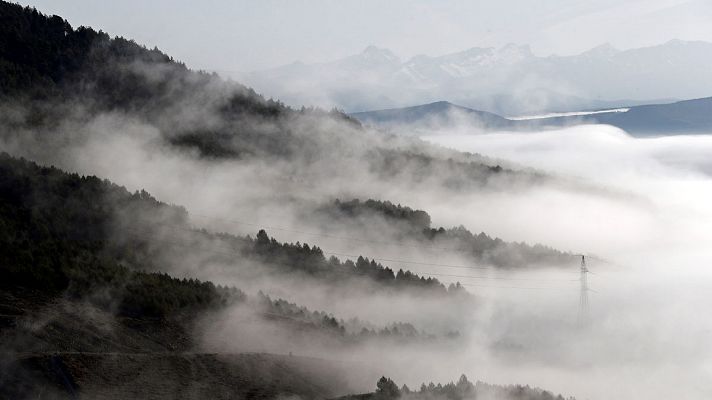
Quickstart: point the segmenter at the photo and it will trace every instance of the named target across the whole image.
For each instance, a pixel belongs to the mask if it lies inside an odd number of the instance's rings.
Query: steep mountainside
[[[271,398],[279,393],[317,398],[343,393],[348,387],[328,363],[317,360],[261,355],[220,356],[204,353],[199,327],[224,318],[221,313],[236,307],[253,316],[253,323],[288,332],[295,349],[304,341],[322,340],[344,349],[366,341],[392,343],[420,342],[437,339],[401,322],[375,329],[371,323],[337,320],[334,316],[262,294],[247,296],[240,290],[186,278],[179,279],[166,274],[178,260],[206,252],[212,264],[227,256],[228,262],[240,264],[239,257],[258,257],[265,263],[265,273],[282,274],[297,273],[337,285],[352,279],[374,282],[376,288],[438,294],[457,294],[461,287],[449,290],[432,278],[421,278],[406,271],[397,276],[388,268],[362,258],[355,264],[326,259],[317,247],[279,244],[262,231],[255,240],[247,238],[247,246],[240,250],[234,247],[242,239],[193,229],[185,223],[186,210],[159,202],[145,192],[130,193],[110,182],[42,167],[1,154],[0,167],[0,348],[3,373],[0,377],[0,395],[12,398],[30,398],[43,394],[55,398],[73,398],[77,392],[90,397],[96,392],[114,399],[145,389],[152,393],[146,398],[183,398],[200,394],[213,398],[227,398],[241,392],[248,398]],[[161,228],[180,229],[183,233],[168,240]],[[184,387],[182,380],[191,380],[194,384]],[[151,373],[131,374],[143,370]]]
[[[301,146],[310,146],[303,137],[297,139],[288,121],[300,115],[309,115],[318,119],[335,119],[354,122],[342,114],[310,110],[294,111],[276,101],[266,100],[250,89],[236,83],[223,81],[215,75],[190,70],[157,49],[150,50],[124,38],[111,38],[108,34],[85,27],[74,29],[59,16],[47,17],[32,9],[24,9],[18,5],[1,2],[0,10],[0,99],[28,106],[31,120],[21,121],[32,126],[55,124],[68,115],[80,118],[106,111],[127,113],[155,125],[174,144],[197,149],[205,155],[215,157],[261,155],[290,156]],[[83,108],[81,115],[76,115],[78,105]]]
[[[191,209],[159,201],[145,190],[130,190],[94,175],[126,178],[136,187],[160,188],[173,204],[195,204],[176,200],[212,200],[210,209],[224,219],[245,202],[262,212],[289,211],[335,197],[326,189],[337,188],[341,194],[430,190],[441,195],[528,188],[554,179],[537,172],[504,167],[482,156],[445,150],[414,140],[376,134],[339,110],[292,109],[236,83],[189,69],[160,51],[86,27],[72,28],[64,19],[0,1],[0,149],[0,196],[0,397],[15,398],[327,398],[351,393],[360,373],[369,376],[396,365],[394,359],[406,352],[460,350],[466,338],[455,329],[469,325],[474,298],[459,283],[443,284],[438,279],[385,265],[370,257],[370,248],[343,255],[298,241],[281,242],[253,223],[255,236],[225,233],[196,226]],[[381,205],[380,219],[394,218],[429,230],[429,217],[423,212]],[[461,230],[464,245],[511,245]],[[305,354],[347,359],[367,359],[368,367],[309,358]],[[450,230],[422,231],[423,242],[450,235]],[[388,58],[374,51],[363,60],[389,66]],[[482,257],[494,258],[492,249],[477,249]],[[291,232],[301,233],[301,225],[291,225]],[[201,185],[214,178],[212,187]]]
[[[78,147],[91,138],[84,135],[109,121],[116,121],[119,126],[112,126],[108,135],[113,138],[126,136],[138,126],[142,136],[153,133],[175,150],[213,160],[248,160],[289,162],[282,178],[295,180],[318,175],[336,163],[344,170],[358,167],[380,178],[461,187],[480,186],[496,180],[533,178],[527,173],[498,168],[479,156],[437,151],[423,143],[376,135],[362,129],[358,121],[336,110],[328,111],[310,108],[292,109],[277,101],[265,99],[250,89],[212,74],[193,71],[156,49],[147,49],[125,38],[111,38],[108,34],[85,27],[73,28],[60,17],[47,17],[31,9],[2,1],[0,8],[0,108],[5,116],[0,123],[0,137],[11,147],[21,147],[28,156],[42,160],[56,153],[52,148]],[[451,168],[450,161],[460,162],[460,168]],[[424,161],[430,168],[420,168]]]
[[[370,281],[383,289],[421,289],[447,293],[445,287],[436,280],[409,274],[409,279],[397,277],[392,269],[362,257],[357,263],[325,257],[321,249],[310,245],[279,243],[261,230],[254,238],[211,233],[193,228],[186,222],[187,213],[183,208],[161,203],[145,192],[130,193],[123,188],[94,177],[82,177],[0,154],[0,215],[2,222],[0,230],[3,283],[9,286],[22,285],[50,292],[69,290],[81,296],[97,285],[129,289],[134,287],[126,282],[136,281],[137,292],[129,291],[143,300],[142,296],[182,295],[180,287],[183,283],[164,276],[133,272],[132,268],[141,271],[169,271],[178,260],[188,260],[192,263],[234,263],[236,259],[252,260],[260,263],[262,273],[299,275],[334,285],[346,284],[349,279]],[[185,290],[196,290],[185,295],[203,305],[225,302],[224,296],[235,297],[228,289],[224,295],[211,284],[190,281]],[[150,299],[157,315],[162,315],[188,300],[177,298]],[[173,290],[151,292],[144,289],[143,285],[164,286],[179,285]],[[130,314],[134,308],[129,296],[119,308]],[[93,272],[97,267],[105,271],[98,276]],[[142,306],[139,313],[155,312]]]

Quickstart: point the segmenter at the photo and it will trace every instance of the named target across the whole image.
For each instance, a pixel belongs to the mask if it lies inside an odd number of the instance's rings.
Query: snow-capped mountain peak
[[[360,59],[376,62],[396,62],[400,63],[399,57],[389,50],[384,48],[380,48],[374,45],[370,45],[363,50],[358,56]]]
[[[581,56],[592,57],[610,57],[621,52],[609,43],[604,43],[591,49],[581,53]]]
[[[513,43],[509,43],[498,50],[497,53],[501,59],[506,60],[513,62],[517,62],[522,60],[533,56],[532,52],[529,45],[518,45]]]

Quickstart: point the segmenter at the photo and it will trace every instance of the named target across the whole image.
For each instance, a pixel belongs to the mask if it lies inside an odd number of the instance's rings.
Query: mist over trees
[[[545,390],[521,385],[510,385],[504,386],[487,384],[479,381],[471,383],[465,375],[461,375],[456,383],[452,382],[445,384],[423,383],[418,390],[412,390],[405,384],[401,388],[392,380],[384,376],[377,381],[375,393],[341,397],[342,400],[392,400],[396,399],[413,400],[459,400],[482,399],[515,400],[564,400],[563,395],[556,395]],[[575,400],[572,396],[565,400]]]
[[[113,257],[126,265],[151,270],[167,270],[170,266],[161,264],[159,253],[168,252],[180,253],[197,252],[212,258],[221,258],[231,261],[242,258],[260,262],[278,273],[295,272],[336,285],[345,279],[367,279],[386,288],[411,288],[447,294],[447,288],[436,279],[422,277],[407,271],[395,272],[390,268],[360,255],[356,261],[341,261],[335,257],[326,257],[320,248],[298,243],[281,243],[269,237],[263,229],[253,238],[211,233],[191,228],[186,222],[187,212],[183,208],[159,202],[145,191],[130,193],[123,188],[97,178],[65,173],[55,168],[45,168],[28,161],[14,159],[6,154],[0,155],[5,216],[4,230],[6,266],[17,281],[43,285],[48,289],[59,290],[66,288],[70,281],[69,272],[81,277],[79,270],[65,270],[80,250]],[[180,233],[163,241],[168,245],[158,250],[151,247],[152,239],[163,229]],[[64,251],[69,248],[66,261],[60,250]],[[218,241],[217,247],[203,244]]]
[[[4,265],[17,267],[18,279],[32,281],[46,279],[50,289],[56,284],[58,289],[67,284],[67,277],[54,276],[55,271],[45,275],[46,270],[62,266],[61,262],[47,260],[36,264],[37,272],[28,267],[39,258],[56,258],[55,248],[80,246],[88,251],[112,252],[120,259],[126,259],[136,264],[151,264],[150,251],[141,252],[152,233],[159,229],[161,223],[171,228],[177,227],[191,231],[185,220],[186,212],[183,208],[161,203],[144,191],[131,194],[123,188],[97,178],[68,174],[54,168],[44,168],[24,160],[17,160],[2,153],[2,181],[5,216],[6,220],[3,226],[6,240],[5,255],[12,258]],[[358,274],[378,280],[396,280],[393,271],[361,256],[356,263],[348,262],[341,263],[335,257],[327,260],[319,248],[305,244],[283,244],[268,236],[262,229],[254,239],[245,238],[247,245],[242,247],[245,256],[251,256],[281,268],[291,268],[316,276],[334,274]],[[129,245],[125,243],[111,244],[113,231],[131,223],[123,239],[131,241]],[[237,237],[221,235],[225,242],[240,242]],[[205,231],[193,230],[196,236],[211,235]],[[436,280],[429,279],[427,283],[443,288]],[[44,241],[61,241],[57,244],[40,244]],[[147,221],[143,217],[153,214],[153,220]],[[37,246],[38,251],[30,251],[28,246]],[[187,246],[191,239],[185,238]]]
[[[453,252],[459,252],[467,255],[478,262],[506,268],[521,268],[539,265],[561,265],[574,260],[572,255],[538,244],[532,246],[524,243],[507,242],[499,238],[493,238],[483,232],[475,235],[463,226],[446,229],[442,227],[436,228],[431,226],[431,217],[424,210],[415,210],[407,206],[384,201],[370,199],[363,201],[356,199],[345,201],[337,199],[316,209],[316,213],[326,214],[336,221],[356,225],[358,229],[368,231],[371,218],[382,218],[388,223],[396,226],[398,233],[394,240],[411,239],[429,246],[435,246]]]
[[[88,115],[104,111],[124,112],[158,125],[174,144],[197,149],[207,157],[238,157],[252,154],[288,156],[304,143],[297,143],[288,121],[289,117],[308,114],[323,118],[334,118],[357,127],[359,123],[338,111],[329,112],[313,109],[294,110],[277,101],[265,99],[247,87],[231,81],[224,81],[214,74],[192,71],[156,48],[148,49],[131,40],[119,37],[113,38],[104,32],[85,27],[74,29],[62,18],[45,16],[33,9],[5,2],[0,5],[1,26],[0,69],[0,99],[18,101],[31,109],[28,124],[41,126],[58,122],[74,107],[81,106]],[[189,106],[214,114],[213,125],[198,121],[193,124],[184,124],[181,118],[171,120],[165,117]],[[248,117],[255,123],[245,124],[244,117]]]
[[[162,316],[186,308],[203,308],[226,304],[243,296],[239,290],[217,287],[209,282],[202,282],[192,279],[175,279],[164,273],[152,273],[128,269],[119,259],[104,251],[110,240],[110,222],[115,207],[107,198],[125,202],[141,202],[157,209],[169,208],[144,193],[131,194],[95,177],[83,177],[67,174],[53,168],[41,168],[30,162],[13,159],[4,153],[0,157],[1,216],[0,231],[0,247],[2,286],[8,289],[25,288],[39,290],[47,294],[65,294],[75,298],[91,296],[94,302],[106,308],[118,308],[120,314]]]
[[[402,229],[396,238],[431,246],[450,247],[478,261],[501,267],[521,267],[560,259],[568,255],[545,247],[511,243],[461,228],[434,228],[429,213],[384,201],[338,201],[319,210],[329,223],[297,223],[299,213],[332,198],[349,198],[365,189],[367,196],[408,194],[423,188],[440,195],[503,190],[514,191],[554,181],[552,177],[477,155],[439,148],[414,139],[386,136],[370,131],[339,110],[294,109],[242,85],[202,71],[193,71],[160,51],[86,27],[72,28],[64,19],[0,1],[0,145],[5,152],[0,153],[0,298],[3,309],[0,347],[12,354],[37,350],[18,371],[33,370],[33,377],[73,395],[100,363],[115,373],[140,358],[169,377],[214,372],[231,362],[216,359],[214,352],[258,352],[234,381],[253,373],[250,383],[263,382],[251,396],[309,393],[311,399],[335,393],[311,382],[330,375],[322,369],[294,385],[305,369],[291,358],[377,356],[379,369],[393,367],[392,358],[408,352],[447,350],[457,352],[466,335],[457,329],[471,325],[477,298],[456,281],[447,285],[428,274],[396,267],[370,246],[348,254],[332,253],[320,243],[273,237],[274,231],[298,233],[321,229],[335,223],[345,230],[365,216]],[[224,220],[248,201],[247,210],[272,212],[285,219],[286,230],[255,223],[250,235],[223,232],[212,223],[196,224],[192,211],[202,204]],[[465,395],[467,383],[427,387],[420,394],[410,393],[385,376],[378,384],[376,397]],[[203,375],[203,383],[219,398],[243,392],[219,392],[223,387]],[[0,387],[0,396],[24,397]],[[263,352],[282,352],[279,363]],[[210,189],[196,184],[217,177]],[[275,391],[261,380],[274,377]],[[12,382],[26,382],[22,371]],[[198,170],[192,181],[181,176]],[[360,227],[352,233],[371,236]],[[305,354],[292,357],[293,348]]]
[[[40,134],[39,140],[48,141],[57,140],[57,127],[67,125],[73,128],[88,123],[94,116],[104,113],[118,114],[150,125],[158,130],[166,143],[211,159],[269,158],[300,161],[308,165],[317,163],[326,153],[365,164],[368,172],[383,178],[413,180],[426,183],[434,179],[449,188],[460,189],[482,185],[499,178],[534,183],[542,178],[533,174],[505,169],[498,165],[488,165],[482,158],[453,153],[441,158],[421,143],[371,135],[364,131],[356,120],[337,110],[326,111],[313,108],[292,109],[275,100],[263,98],[253,90],[233,81],[226,81],[214,74],[191,70],[157,49],[148,49],[132,41],[86,27],[72,28],[63,18],[45,16],[35,10],[3,2],[0,8],[3,23],[0,32],[0,98],[9,117],[2,132],[5,139],[14,140],[22,128]],[[364,147],[367,151],[343,153],[343,149]]]
[[[238,288],[221,286],[191,278],[176,279],[163,272],[150,272],[156,269],[163,271],[171,270],[156,254],[147,249],[150,238],[162,224],[174,229],[179,226],[188,235],[162,251],[188,253],[202,250],[193,242],[212,235],[205,231],[191,230],[185,222],[185,209],[160,202],[144,191],[130,193],[123,188],[98,178],[68,174],[55,168],[41,167],[31,162],[0,154],[0,251],[2,286],[9,291],[23,288],[37,290],[49,295],[65,295],[77,299],[88,298],[94,304],[107,310],[116,309],[120,315],[164,317],[179,312],[221,308],[247,300],[247,296]],[[462,293],[462,287],[449,290],[435,279],[419,277],[407,271],[396,274],[388,268],[362,257],[356,263],[349,261],[341,262],[334,257],[328,260],[317,246],[279,243],[261,230],[255,239],[220,235],[224,243],[236,242],[247,245],[229,254],[233,262],[238,257],[255,258],[274,268],[279,273],[300,272],[331,285],[344,285],[340,281],[349,277],[370,280],[380,287],[449,294]],[[281,299],[274,300],[260,292],[255,299],[256,306],[268,314],[308,323],[343,336],[346,332],[345,323],[324,312],[312,311]],[[349,330],[362,336],[425,336],[410,326],[377,329],[352,321]],[[122,230],[115,225],[117,214],[128,229]],[[145,215],[154,215],[153,221],[144,221]]]

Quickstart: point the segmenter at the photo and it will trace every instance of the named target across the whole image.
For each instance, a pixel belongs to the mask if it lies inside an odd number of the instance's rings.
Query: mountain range
[[[620,51],[607,43],[577,55],[567,56],[540,56],[533,53],[528,46],[511,44],[498,48],[474,47],[464,51],[438,56],[419,55],[404,61],[387,49],[370,46],[358,54],[330,62],[310,64],[298,62],[271,69],[242,74],[240,79],[266,95],[278,97],[288,104],[312,104],[343,109],[349,112],[399,107],[445,100],[468,107],[504,115],[517,115],[553,111],[573,111],[645,104],[668,103],[679,99],[704,97],[712,93],[712,78],[706,66],[712,65],[712,42],[672,40],[655,46]]]

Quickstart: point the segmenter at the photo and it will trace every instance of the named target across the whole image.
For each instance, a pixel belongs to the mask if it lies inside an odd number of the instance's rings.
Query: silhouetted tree
[[[396,399],[400,397],[400,391],[398,387],[391,379],[384,376],[377,381],[376,398],[381,399]]]

